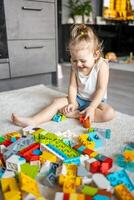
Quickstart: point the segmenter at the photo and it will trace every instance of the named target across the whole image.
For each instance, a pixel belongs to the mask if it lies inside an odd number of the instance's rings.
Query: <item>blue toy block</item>
[[[0,168],[0,177],[1,179],[4,172],[4,169]]]
[[[94,196],[93,199],[94,200],[109,200],[111,199],[107,196],[102,195],[98,194]]]
[[[114,172],[107,175],[107,177],[113,187],[114,187],[120,184],[124,184],[128,189],[130,191],[134,190],[134,186],[128,175],[125,170],[121,170]]]
[[[41,153],[40,149],[35,149],[37,150],[33,150],[32,153],[35,155],[41,155],[42,151]]]
[[[80,146],[77,150],[80,154],[86,149],[86,146],[82,146],[84,145]]]
[[[53,116],[52,121],[59,122],[61,121],[61,115],[57,114]]]
[[[47,145],[47,146],[58,154],[65,159],[69,158],[67,156],[67,155],[64,154],[64,153],[54,146],[50,144]]]
[[[64,160],[64,163],[69,164],[81,165],[80,164],[80,156],[72,158],[69,158]]]
[[[101,147],[103,143],[102,140],[97,133],[98,132],[91,132],[87,135],[89,135],[88,140],[91,141],[95,142],[95,149]]]
[[[13,136],[10,140],[12,141],[10,142],[16,142],[18,140],[14,137]]]

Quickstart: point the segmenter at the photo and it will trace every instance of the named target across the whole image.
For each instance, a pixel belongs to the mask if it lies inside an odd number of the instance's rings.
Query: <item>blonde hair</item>
[[[100,42],[97,36],[92,29],[92,28],[89,27],[84,24],[80,24],[78,25],[74,25],[71,31],[71,37],[69,43],[69,49],[70,51],[75,48],[76,44],[77,45],[83,41],[85,41],[88,46],[90,47],[92,43],[94,53],[98,51],[100,55],[102,51],[102,42]]]

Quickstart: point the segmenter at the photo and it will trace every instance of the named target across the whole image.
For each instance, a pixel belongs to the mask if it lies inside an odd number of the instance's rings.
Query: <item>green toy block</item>
[[[93,195],[97,194],[98,190],[98,188],[93,187],[85,185],[84,185],[82,189],[82,193],[92,196],[95,196]]]
[[[0,143],[4,142],[5,140],[5,138],[1,136],[0,137]]]
[[[29,163],[25,163],[21,165],[21,172],[22,172],[26,175],[34,179],[35,179],[39,171],[39,166],[35,165],[30,165]]]

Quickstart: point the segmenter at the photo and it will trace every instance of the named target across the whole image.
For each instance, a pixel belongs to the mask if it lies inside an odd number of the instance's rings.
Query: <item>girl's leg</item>
[[[98,107],[95,112],[95,117],[94,121],[97,122],[104,122],[112,120],[115,116],[115,112],[113,108],[109,105],[104,103],[101,103]]]
[[[31,117],[26,118],[17,116],[17,115],[14,114],[13,113],[11,118],[13,123],[19,126],[24,127],[31,125],[34,126],[38,125],[44,122],[46,122],[52,119],[52,118],[58,111],[59,110],[63,107],[68,104],[68,98],[66,97],[57,97],[59,98],[55,98],[51,104],[46,107],[40,112]]]

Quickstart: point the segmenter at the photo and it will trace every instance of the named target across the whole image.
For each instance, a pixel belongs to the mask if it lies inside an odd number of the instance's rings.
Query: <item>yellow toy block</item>
[[[12,191],[4,193],[4,200],[21,200],[22,199],[21,196],[21,192],[17,191]]]
[[[42,163],[43,163],[48,160],[51,162],[52,162],[56,163],[58,158],[53,154],[49,152],[45,151],[44,151],[40,157],[41,164]]]
[[[94,151],[94,153],[93,151],[90,155],[90,158],[92,158],[96,157],[99,153]]]
[[[13,200],[20,200],[21,198],[21,193],[17,184],[17,182],[15,178],[2,178],[1,181],[1,186],[3,194],[5,200],[10,200],[8,199]]]
[[[115,194],[119,200],[134,200],[134,197],[129,191],[122,183],[121,185],[119,185],[114,188],[115,190]]]
[[[123,154],[126,160],[129,161],[133,162],[134,160],[134,151],[130,150],[125,150]]]
[[[85,141],[88,139],[88,136],[89,138],[88,134],[81,134],[79,137],[79,141],[82,141],[80,142]]]
[[[10,132],[12,133],[8,133],[5,135],[5,139],[9,139],[9,140],[14,137],[17,138],[15,137],[20,138],[21,136],[22,135],[18,132]]]
[[[43,197],[41,196],[37,198],[35,199],[37,200],[47,200]]]
[[[83,194],[78,194],[77,196],[77,200],[85,200],[85,195]]]
[[[21,172],[19,176],[21,190],[26,192],[29,193],[30,193],[36,196],[36,197],[40,197],[41,195],[39,190],[38,187],[36,180],[35,180]]]
[[[69,200],[77,200],[78,194],[77,193],[74,193],[70,194]]]

